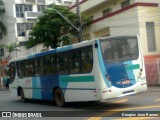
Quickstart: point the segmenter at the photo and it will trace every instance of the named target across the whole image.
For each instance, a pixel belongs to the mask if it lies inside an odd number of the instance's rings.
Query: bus
[[[147,86],[144,63],[139,37],[135,35],[136,36],[116,36],[104,37],[93,40],[85,41],[76,44],[60,47],[43,52],[38,53],[29,55],[24,57],[14,59],[9,62],[9,66],[10,86],[13,92],[20,96],[20,100],[24,102],[28,99],[51,100],[55,101],[56,105],[60,107],[64,106],[66,102],[98,101],[130,95],[142,92],[147,90]]]

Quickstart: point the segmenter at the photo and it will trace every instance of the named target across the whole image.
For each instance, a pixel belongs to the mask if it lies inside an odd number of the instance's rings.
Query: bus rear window
[[[121,61],[134,60],[138,59],[139,52],[138,51],[138,44],[137,37],[121,37],[117,38],[113,38],[101,40],[101,46],[103,57],[106,62],[117,62]]]

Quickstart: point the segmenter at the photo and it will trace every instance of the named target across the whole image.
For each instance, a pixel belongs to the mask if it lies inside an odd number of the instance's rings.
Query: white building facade
[[[74,3],[73,1],[75,0],[3,0],[5,7],[6,14],[3,16],[3,21],[7,29],[7,35],[3,37],[0,41],[0,44],[8,44],[15,43],[19,44],[19,50],[20,48],[21,52],[18,51],[11,54],[13,59],[14,58],[19,57],[36,52],[37,52],[41,51],[42,47],[43,46],[39,46],[39,48],[33,48],[29,50],[26,50],[24,46],[28,40],[28,39],[30,36],[29,34],[32,28],[32,27],[36,21],[37,17],[42,14],[42,11],[47,5],[52,4],[63,5],[67,5],[67,6],[72,4]],[[2,59],[6,57],[8,54],[6,50],[4,50],[4,56]]]
[[[160,46],[159,48],[160,40],[160,5],[159,7],[160,0],[94,0],[96,1],[90,0],[82,0],[80,5],[81,11],[84,14],[92,18],[92,22],[89,28],[83,32],[84,35],[84,39],[91,39],[103,36],[111,35],[109,36],[122,35],[140,35],[143,52],[144,56],[146,59],[152,57],[157,58],[155,57],[160,57]],[[76,6],[71,6],[71,10],[75,11],[76,10]]]
[[[25,44],[26,44],[30,36],[29,34],[32,28],[32,27],[35,23],[38,16],[42,14],[43,9],[48,5],[50,4],[63,5],[68,6],[74,3],[74,0],[3,0],[5,8],[5,14],[2,19],[3,22],[7,29],[7,35],[2,37],[0,40],[0,44],[10,45],[11,43],[15,43],[19,44],[19,47],[16,48],[20,50],[18,50],[11,53],[11,58],[9,59],[13,59],[15,58],[24,56],[30,54],[39,52],[43,49],[43,45],[37,46],[28,50],[25,48]],[[9,53],[5,48],[4,51],[4,56],[0,56],[1,61],[0,68],[1,68],[7,64],[6,58],[9,54]]]

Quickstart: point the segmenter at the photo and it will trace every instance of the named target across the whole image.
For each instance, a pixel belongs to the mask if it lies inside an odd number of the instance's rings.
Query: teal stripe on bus
[[[129,65],[125,66],[126,70],[130,70],[139,69],[140,67],[140,65],[139,64],[135,64],[133,65]]]
[[[73,77],[67,76],[63,76],[62,78],[61,76],[61,80],[60,78],[61,82],[94,82],[95,81],[94,76],[71,76]]]

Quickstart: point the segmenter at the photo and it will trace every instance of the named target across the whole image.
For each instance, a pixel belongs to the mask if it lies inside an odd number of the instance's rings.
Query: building
[[[12,52],[10,60],[15,58],[24,56],[28,54],[33,54],[31,53],[39,52],[43,49],[42,45],[26,50],[24,46],[28,40],[28,39],[30,36],[30,34],[29,34],[32,28],[32,27],[36,21],[37,17],[42,14],[43,9],[49,4],[64,5],[68,6],[74,3],[73,0],[3,0],[5,8],[5,14],[2,19],[3,22],[7,29],[7,35],[2,37],[0,40],[0,44],[4,44],[8,45],[12,43],[16,43],[20,45],[19,46],[16,51]],[[9,54],[9,52],[8,51],[4,49],[3,51],[1,48],[0,53],[0,54],[4,52],[5,53],[0,56],[1,62],[1,68],[7,64],[6,58]]]
[[[146,59],[150,56],[156,55],[157,56],[157,58],[160,53],[160,47],[157,46],[160,44],[159,38],[160,40],[160,34],[159,36],[160,28],[160,16],[159,12],[160,8],[159,6],[160,0],[146,0],[148,1],[140,0],[100,0],[96,1],[88,0],[83,0],[80,5],[82,13],[92,18],[93,19],[91,24],[89,28],[85,31],[84,32],[84,38],[87,39],[91,39],[103,36],[112,35],[110,36],[119,35],[140,35],[142,47],[143,47],[143,53]],[[72,10],[74,10],[77,8],[74,6],[72,6]]]
[[[90,0],[82,0],[80,4],[80,8],[81,12],[89,17],[91,17],[92,21],[90,26],[84,32],[83,30],[84,38],[85,39],[91,39],[103,36],[132,35],[139,35],[140,37],[143,52],[145,61],[146,67],[147,76],[151,79],[157,79],[158,76],[157,71],[158,71],[155,65],[155,64],[160,57],[160,46],[159,48],[160,40],[160,5],[159,7],[160,0],[94,0],[96,1]],[[76,5],[71,6],[71,10],[75,11],[76,9]],[[150,70],[150,69],[154,69],[153,73],[154,73],[155,78],[153,78],[152,74]],[[150,61],[149,63],[147,62]],[[152,67],[155,66],[154,68]]]

